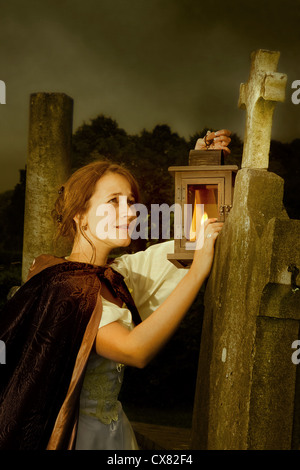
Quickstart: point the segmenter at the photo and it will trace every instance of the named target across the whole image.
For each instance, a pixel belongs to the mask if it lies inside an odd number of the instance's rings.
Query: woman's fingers
[[[204,233],[204,238],[208,239],[211,238],[215,237],[216,238],[218,234],[219,234],[222,229],[223,225],[223,223],[217,223],[219,224],[214,224],[214,225],[209,227]]]
[[[220,130],[218,131],[212,132],[208,131],[207,136],[206,134],[205,139],[209,142],[213,141],[217,142],[221,142],[222,141],[228,143],[230,143],[231,139],[230,137],[231,133],[229,130]]]
[[[231,141],[230,134],[232,133],[228,130],[223,130],[219,131],[210,133],[207,137],[207,140],[211,143],[211,147],[210,148],[218,149],[222,149],[225,153],[226,154],[230,154],[231,152],[229,148],[228,147]]]
[[[207,219],[201,226],[197,235],[196,242],[196,250],[198,250],[202,248],[204,244],[205,241],[210,241],[214,242],[218,235],[222,229],[223,225],[223,222],[218,222],[216,218],[210,218],[212,219]]]
[[[219,137],[215,137],[213,140],[214,143],[220,143],[224,146],[228,146],[230,144],[231,140],[229,137],[225,136],[221,136]]]
[[[215,132],[208,131],[206,135],[203,139],[198,139],[196,143],[195,150],[215,149],[219,149],[223,150],[226,155],[232,153],[228,147],[231,141],[230,137],[231,133],[228,129],[223,129]]]
[[[204,230],[208,230],[206,229],[213,224],[213,226],[217,227],[218,226],[223,226],[223,222],[218,221],[218,219],[216,218],[210,218],[206,219],[203,225],[204,226]]]
[[[213,134],[215,134],[215,136],[225,136],[230,137],[231,133],[232,132],[226,129],[224,129],[222,130],[217,131]]]
[[[216,221],[219,219],[209,219],[205,222],[208,222],[206,226],[204,228],[204,237],[208,238],[216,232],[218,233],[222,228],[224,224],[223,222]]]

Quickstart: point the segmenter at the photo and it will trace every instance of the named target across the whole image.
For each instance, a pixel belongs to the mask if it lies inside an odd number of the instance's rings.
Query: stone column
[[[73,100],[65,94],[57,93],[37,93],[30,96],[30,113],[28,155],[26,170],[26,188],[24,234],[23,250],[22,281],[26,280],[28,270],[34,258],[40,254],[45,253],[60,255],[66,253],[67,246],[59,245],[55,253],[53,244],[54,226],[51,214],[55,200],[58,195],[58,190],[70,175],[73,108]]]

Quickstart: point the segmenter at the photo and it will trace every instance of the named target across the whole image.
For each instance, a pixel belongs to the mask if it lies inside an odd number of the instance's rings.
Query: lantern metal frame
[[[194,257],[194,249],[191,248],[191,242],[186,236],[186,209],[188,202],[188,191],[189,186],[216,185],[218,189],[216,208],[218,212],[218,220],[225,221],[232,207],[235,177],[238,170],[237,165],[223,165],[223,155],[222,151],[190,151],[189,166],[175,166],[169,168],[169,172],[174,176],[175,184],[175,202],[174,225],[174,253],[168,254],[169,261],[179,268],[189,267]]]

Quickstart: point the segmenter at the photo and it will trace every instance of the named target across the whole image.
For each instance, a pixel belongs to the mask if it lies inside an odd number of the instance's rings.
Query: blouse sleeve
[[[126,284],[130,291],[142,319],[146,318],[159,307],[161,303],[165,300],[185,275],[188,269],[179,269],[172,264],[167,258],[167,253],[174,253],[174,241],[169,241],[150,246],[150,247],[144,251],[138,252],[134,254],[126,254],[116,259],[111,266],[123,275]]]
[[[99,327],[100,328],[109,324],[113,322],[119,322],[129,329],[133,327],[132,321],[132,317],[131,313],[126,306],[124,307],[120,307],[108,301],[102,297],[101,299],[102,303],[102,313],[100,322]]]

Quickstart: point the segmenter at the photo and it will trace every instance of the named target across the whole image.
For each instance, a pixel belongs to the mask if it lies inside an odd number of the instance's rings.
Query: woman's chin
[[[124,230],[120,229],[118,230],[117,231],[117,236],[115,241],[118,246],[128,246],[131,242],[131,238],[129,234],[128,230]]]
[[[129,246],[132,240],[130,236],[130,234],[128,228],[113,228],[110,232],[106,232],[102,234],[102,233],[98,232],[96,238],[100,243],[104,243],[109,246],[113,249],[119,247],[125,247]]]

